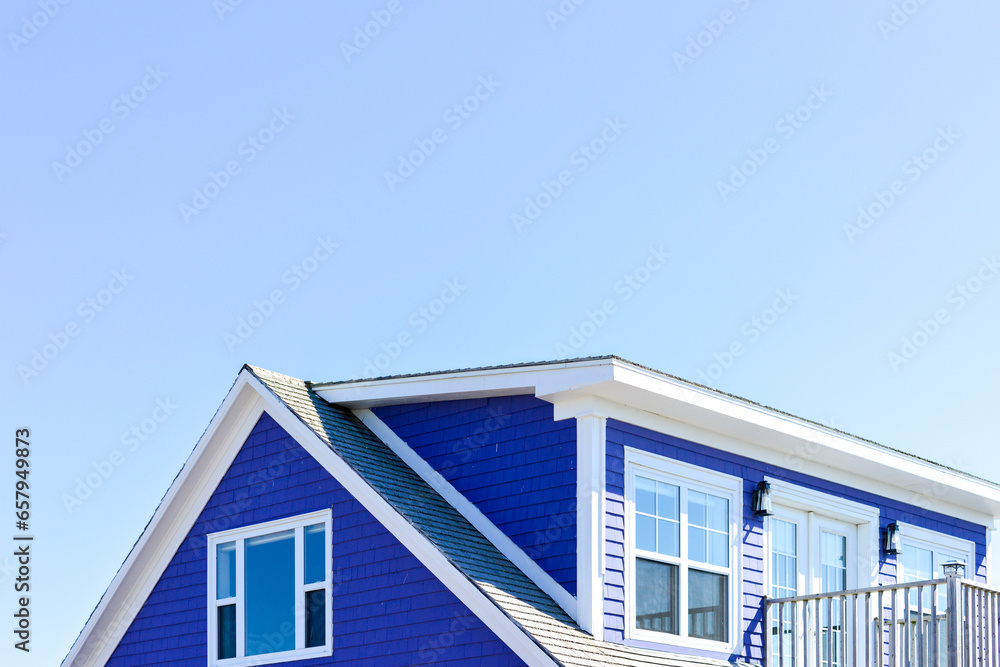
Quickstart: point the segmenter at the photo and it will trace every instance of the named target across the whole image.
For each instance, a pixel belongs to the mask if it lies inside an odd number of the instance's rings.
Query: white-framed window
[[[265,664],[332,655],[331,610],[331,522],[329,509],[307,514],[208,535],[208,605],[209,665],[224,667]]]
[[[630,638],[666,644],[694,646],[721,651],[733,650],[740,625],[737,614],[741,606],[740,585],[740,523],[742,519],[742,479],[634,450],[626,449],[626,501],[628,522],[626,578],[629,592],[627,634]]]
[[[966,578],[975,579],[975,547],[973,542],[904,523],[897,522],[901,538],[902,554],[897,556],[897,579],[902,583],[906,583],[943,577],[942,564],[949,561],[959,561],[966,564]]]
[[[866,505],[780,480],[766,479],[770,484],[774,515],[764,518],[766,554],[765,579],[770,598],[782,598],[873,586],[877,583],[879,547],[879,509]],[[772,664],[782,667],[800,662],[805,656],[793,656],[793,647],[802,645],[802,625],[795,626],[789,618],[781,628],[773,617],[771,627]],[[838,657],[845,630],[839,608],[835,607],[828,613],[824,607],[820,621],[823,667],[840,667]],[[833,660],[826,654],[828,631],[834,648]],[[779,643],[784,645],[785,665],[779,665]]]

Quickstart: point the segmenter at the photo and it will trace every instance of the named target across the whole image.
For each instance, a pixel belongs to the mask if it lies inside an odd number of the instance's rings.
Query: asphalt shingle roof
[[[559,664],[568,667],[620,666],[625,667],[680,667],[729,666],[729,662],[639,649],[597,640],[581,630],[569,615],[495,547],[491,542],[362,423],[351,411],[328,403],[312,391],[311,383],[247,365],[248,370],[255,376],[310,429],[364,479],[394,508],[433,544],[501,610]]]

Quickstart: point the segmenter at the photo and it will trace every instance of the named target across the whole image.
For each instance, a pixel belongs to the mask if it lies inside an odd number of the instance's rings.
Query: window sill
[[[280,663],[322,657],[328,657],[332,655],[332,650],[330,646],[309,648],[234,658],[210,660],[208,664],[212,667],[245,667]]]

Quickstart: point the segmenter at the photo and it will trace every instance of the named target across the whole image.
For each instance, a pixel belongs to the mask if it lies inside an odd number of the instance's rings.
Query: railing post
[[[961,577],[956,574],[948,574],[946,583],[947,595],[947,667],[960,667],[960,634],[962,625],[961,618],[963,611],[961,603]]]

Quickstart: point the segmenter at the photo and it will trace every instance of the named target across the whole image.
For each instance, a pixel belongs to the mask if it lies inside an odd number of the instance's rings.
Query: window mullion
[[[236,540],[236,578],[236,656],[241,657],[245,656],[245,574],[244,570],[245,558],[245,552],[244,539],[240,538]]]

